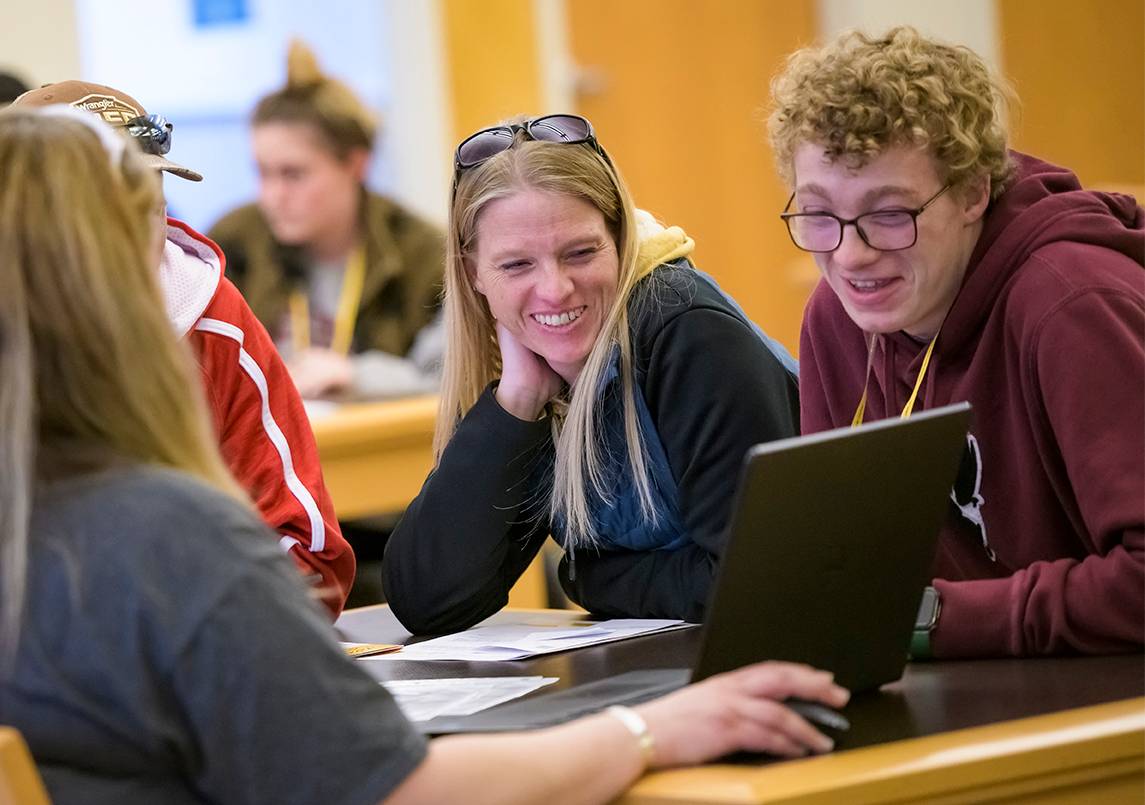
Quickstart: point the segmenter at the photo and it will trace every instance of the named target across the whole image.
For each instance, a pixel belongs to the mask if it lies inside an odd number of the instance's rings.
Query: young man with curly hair
[[[774,107],[768,124],[780,171],[794,192],[783,217],[796,246],[813,253],[823,278],[807,305],[801,339],[801,425],[806,434],[967,400],[976,415],[936,557],[933,605],[911,648],[915,657],[1009,656],[1140,651],[1145,630],[1145,343],[1145,213],[1131,197],[1084,190],[1071,171],[1008,149],[1003,113],[1009,92],[973,51],[936,42],[908,28],[896,28],[880,39],[850,32],[821,47],[797,51],[771,85]]]

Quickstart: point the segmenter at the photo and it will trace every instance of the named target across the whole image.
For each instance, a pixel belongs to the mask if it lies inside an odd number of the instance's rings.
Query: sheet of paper
[[[382,683],[394,698],[405,716],[412,721],[423,721],[442,716],[466,716],[525,695],[539,688],[556,682],[557,678],[529,676],[524,677],[466,678],[453,678],[387,681]]]
[[[599,644],[662,631],[683,628],[693,625],[677,620],[629,619],[616,619],[598,622],[584,621],[550,626],[540,621],[533,623],[526,622],[509,625],[478,627],[454,634],[405,646],[400,653],[369,658],[373,660],[397,659],[408,660],[509,661]]]

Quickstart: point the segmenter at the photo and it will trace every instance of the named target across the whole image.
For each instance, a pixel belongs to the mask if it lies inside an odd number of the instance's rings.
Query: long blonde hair
[[[176,338],[158,290],[156,266],[148,264],[150,226],[161,197],[156,172],[144,166],[132,147],[106,149],[99,121],[11,108],[0,114],[0,313],[0,601],[2,605],[0,659],[11,658],[19,631],[27,579],[28,525],[37,483],[51,478],[87,473],[121,462],[161,465],[185,470],[232,496],[241,496],[216,451],[188,350]]]
[[[435,458],[439,459],[462,417],[470,410],[489,383],[501,376],[501,361],[494,321],[484,297],[473,288],[464,263],[476,245],[480,213],[491,202],[531,188],[585,199],[601,212],[616,244],[619,264],[618,293],[583,368],[572,387],[549,405],[555,454],[552,483],[547,502],[550,519],[565,523],[565,548],[597,543],[590,502],[592,497],[610,502],[598,409],[598,392],[615,350],[619,351],[627,458],[645,520],[654,524],[658,520],[635,403],[628,307],[634,289],[641,276],[637,261],[638,247],[634,205],[625,184],[613,166],[590,146],[531,141],[518,131],[513,147],[462,173],[451,205],[447,246],[444,303],[446,342],[440,407],[435,437]]]

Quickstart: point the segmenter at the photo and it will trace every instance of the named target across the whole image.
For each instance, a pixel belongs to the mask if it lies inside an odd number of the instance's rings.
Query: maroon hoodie
[[[1064,653],[1108,653],[1140,650],[1145,639],[1145,270],[1145,212],[1129,196],[1083,191],[1072,172],[1016,153],[1018,171],[1012,186],[990,206],[960,291],[940,332],[917,410],[965,400],[974,405],[973,431],[940,540],[934,573],[943,604],[931,646],[936,657],[1013,656]],[[806,433],[849,425],[862,393],[868,356],[864,338],[829,287],[821,281],[805,311],[800,356],[802,429]],[[902,332],[875,337],[866,420],[898,416],[914,387],[925,347]]]

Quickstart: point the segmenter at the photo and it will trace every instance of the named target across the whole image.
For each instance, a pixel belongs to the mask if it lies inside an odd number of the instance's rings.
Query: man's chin
[[[863,331],[870,334],[887,334],[897,332],[903,329],[902,323],[903,317],[897,316],[873,316],[869,314],[862,314],[848,309],[847,313],[852,322]]]

